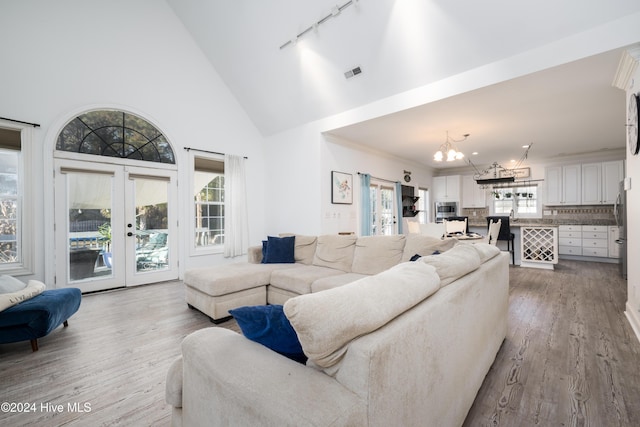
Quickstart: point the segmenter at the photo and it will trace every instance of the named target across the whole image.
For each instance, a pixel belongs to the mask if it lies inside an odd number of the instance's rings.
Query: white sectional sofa
[[[282,304],[291,297],[333,288],[386,270],[401,262],[407,261],[414,255],[431,255],[434,251],[445,252],[458,242],[454,239],[441,239],[415,234],[406,235],[358,237],[354,235],[333,235],[313,236],[295,235],[295,264],[262,264],[262,247],[251,247],[247,262],[188,270],[184,277],[186,300],[190,307],[195,308],[206,314],[216,323],[228,319],[230,309],[248,305],[273,304]]]
[[[506,335],[508,299],[508,256],[489,244],[456,245],[440,255],[425,256],[414,262],[404,262],[344,285],[292,297],[284,303],[284,312],[291,323],[309,360],[304,366],[230,330],[216,327],[206,328],[190,335],[182,342],[182,356],[173,363],[167,375],[167,401],[172,407],[172,424],[178,426],[391,426],[461,426]],[[289,288],[272,294],[289,297]],[[351,271],[342,274],[362,274]]]

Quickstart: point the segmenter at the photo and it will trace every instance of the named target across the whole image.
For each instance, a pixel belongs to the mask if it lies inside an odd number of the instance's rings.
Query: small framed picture
[[[530,170],[529,166],[524,168],[514,169],[501,170],[500,173],[500,177],[507,177],[512,176],[516,178],[517,179],[525,178],[529,178],[530,176]]]
[[[334,204],[352,204],[353,200],[353,178],[352,174],[344,173],[335,171],[331,171],[331,202]]]

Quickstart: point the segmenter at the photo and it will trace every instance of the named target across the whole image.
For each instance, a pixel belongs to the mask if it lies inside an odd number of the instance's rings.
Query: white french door
[[[176,279],[178,275],[177,260],[176,171],[170,170],[66,160],[56,160],[55,186],[56,282],[78,287],[84,292],[88,292]]]
[[[397,220],[398,216],[396,205],[395,187],[386,183],[372,180],[370,187],[370,194],[372,218],[372,235],[392,235],[397,234],[398,230]]]

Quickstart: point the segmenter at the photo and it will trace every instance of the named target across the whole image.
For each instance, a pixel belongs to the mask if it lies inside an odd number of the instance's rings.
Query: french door
[[[172,170],[83,162],[71,160],[56,160],[55,186],[56,282],[80,288],[84,292],[89,292],[174,279],[178,277],[177,259],[176,172]]]
[[[390,235],[397,234],[398,226],[396,204],[395,187],[386,183],[372,180],[370,187],[370,194],[372,218],[372,235]]]

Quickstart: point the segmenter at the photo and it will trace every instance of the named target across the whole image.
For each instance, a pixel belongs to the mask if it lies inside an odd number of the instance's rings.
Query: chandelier
[[[469,134],[463,134],[464,138],[459,140],[455,140],[449,137],[448,130],[446,133],[446,139],[445,143],[440,146],[439,151],[436,152],[433,157],[434,161],[441,162],[446,158],[447,162],[458,160],[464,158],[464,154],[458,150],[454,144],[464,141],[468,138]]]
[[[527,144],[529,145],[524,145],[525,151],[523,155],[517,163],[510,169],[504,167],[496,162],[495,162],[485,170],[480,171],[473,162],[469,159],[468,162],[475,170],[474,178],[477,184],[483,189],[490,188],[494,184],[493,188],[500,188],[495,186],[495,184],[503,184],[508,185],[515,182],[516,176],[516,170],[519,169],[524,160],[528,159],[528,153],[534,143]],[[536,181],[528,179],[529,182]]]

